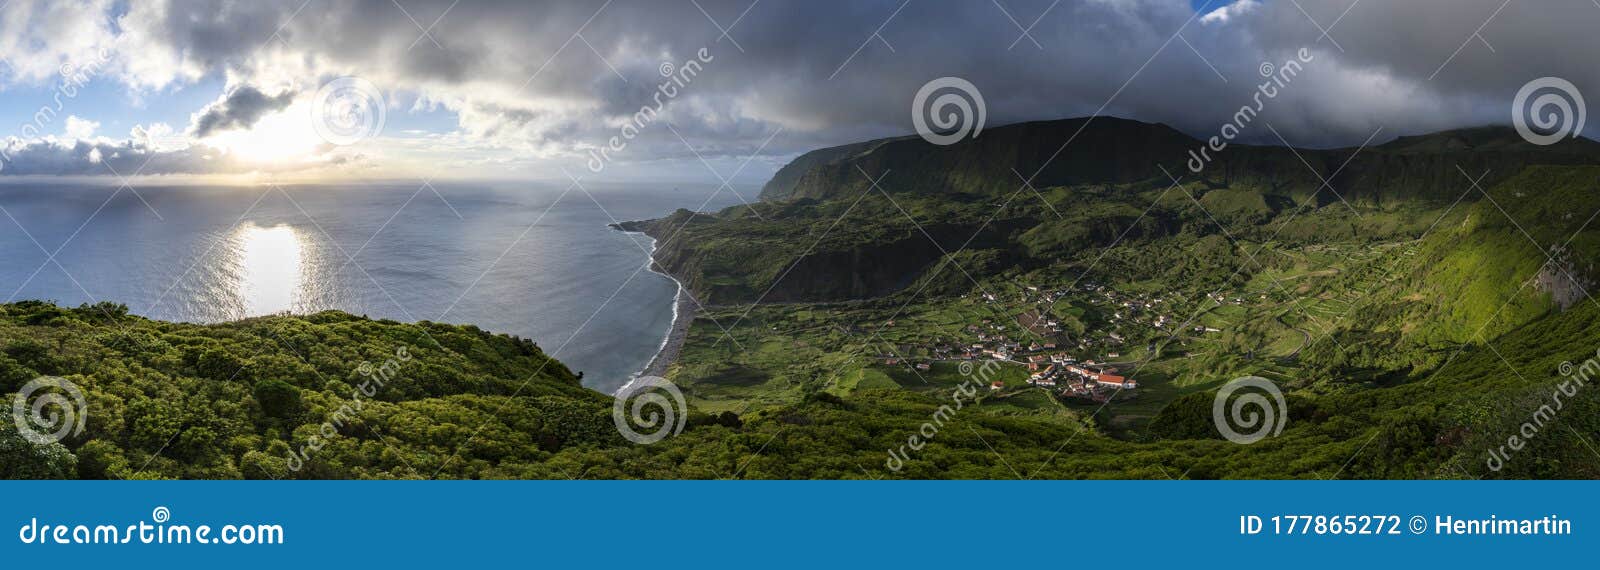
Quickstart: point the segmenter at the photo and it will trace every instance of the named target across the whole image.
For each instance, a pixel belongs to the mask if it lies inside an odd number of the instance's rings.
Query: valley
[[[964,157],[1026,157],[1031,136],[1079,123],[1020,125],[946,149],[903,138],[821,151],[798,159],[767,186],[762,203],[710,213],[683,213],[635,226],[668,241],[658,263],[684,280],[712,307],[693,324],[682,358],[669,375],[702,409],[740,413],[795,406],[823,394],[848,402],[884,397],[884,393],[935,394],[959,383],[984,363],[999,363],[1000,377],[979,401],[975,413],[1088,432],[1082,437],[1151,444],[1218,435],[1196,405],[1229,380],[1252,375],[1270,379],[1290,395],[1291,408],[1308,401],[1374,398],[1430,386],[1465,354],[1487,349],[1500,365],[1461,371],[1469,375],[1536,383],[1549,374],[1523,370],[1495,347],[1506,335],[1600,310],[1589,297],[1595,231],[1587,223],[1600,208],[1599,173],[1589,140],[1543,149],[1522,142],[1508,129],[1473,129],[1398,139],[1372,148],[1323,151],[1249,147],[1223,157],[1216,170],[1185,182],[1159,163],[1141,168],[1104,154],[1108,148],[1138,153],[1178,146],[1161,127],[1103,118],[1080,154],[1071,148],[1060,160],[1103,167],[1056,172],[1063,185],[1009,188],[1002,174],[959,166]],[[1446,461],[1406,476],[1485,476],[1480,461],[1453,450]],[[1589,336],[1524,357],[1584,356],[1600,338]],[[1512,397],[1467,391],[1426,413],[1432,422],[1464,401]],[[1102,365],[1129,384],[1094,382],[1068,369]],[[1445,422],[1446,430],[1461,438],[1484,427]],[[1041,329],[1024,326],[1035,318],[1055,324]],[[1297,173],[1282,162],[1304,159]]]

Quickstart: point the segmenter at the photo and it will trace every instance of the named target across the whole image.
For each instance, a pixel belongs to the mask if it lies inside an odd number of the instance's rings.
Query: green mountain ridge
[[[659,220],[624,224],[660,239],[657,262],[710,303],[837,301],[881,296],[906,287],[935,268],[945,252],[992,250],[995,259],[1027,265],[1045,264],[1084,247],[1104,246],[1128,231],[1131,237],[1165,235],[1181,229],[1183,213],[1149,211],[1150,200],[1172,184],[1166,173],[1199,185],[1194,191],[1209,216],[1260,221],[1281,217],[1300,205],[1358,207],[1388,212],[1418,207],[1444,207],[1464,197],[1475,202],[1474,182],[1487,189],[1533,165],[1600,164],[1600,143],[1578,138],[1543,148],[1524,142],[1510,128],[1484,127],[1402,138],[1363,149],[1320,150],[1230,145],[1197,177],[1186,169],[1189,153],[1205,144],[1166,126],[1111,118],[1024,123],[991,129],[977,138],[942,148],[913,137],[879,140],[814,151],[785,166],[763,191],[765,202],[692,217],[686,210]],[[1038,171],[1031,189],[1022,185],[1023,176]],[[1047,201],[1048,208],[1021,209],[1021,205]]]
[[[899,139],[889,138],[813,150],[799,156],[778,170],[770,180],[762,188],[759,198],[763,200],[780,200],[793,196],[801,178],[814,168],[840,161],[870,150],[879,145]]]
[[[1191,150],[1198,153],[1207,143],[1165,125],[1105,117],[1019,123],[990,129],[981,135],[946,147],[935,146],[915,136],[877,140],[811,151],[785,166],[761,191],[764,200],[852,197],[869,185],[863,174],[901,173],[899,185],[927,193],[1009,194],[1020,189],[1025,176],[1037,187],[1127,183],[1164,177],[1162,167],[1174,176],[1190,178]],[[1206,152],[1216,158],[1198,177],[1213,186],[1250,187],[1273,195],[1304,196],[1320,187],[1323,179],[1348,200],[1381,203],[1389,198],[1453,198],[1462,181],[1456,166],[1476,177],[1488,170],[1487,186],[1529,164],[1594,164],[1600,161],[1600,144],[1587,139],[1571,139],[1545,148],[1526,142],[1511,128],[1490,126],[1402,137],[1355,152],[1356,148],[1317,149],[1231,143],[1221,152]]]

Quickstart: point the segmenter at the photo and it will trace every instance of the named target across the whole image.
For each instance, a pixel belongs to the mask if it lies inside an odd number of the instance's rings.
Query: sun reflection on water
[[[240,244],[240,263],[242,267],[242,278],[237,287],[237,293],[243,301],[249,315],[263,315],[293,310],[303,279],[302,256],[303,242],[294,228],[287,226],[264,227],[252,225],[238,229],[237,239]]]

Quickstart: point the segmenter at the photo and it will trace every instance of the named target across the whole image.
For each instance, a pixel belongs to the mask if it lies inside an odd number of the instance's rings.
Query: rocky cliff
[[[1216,186],[1247,187],[1269,194],[1303,197],[1317,191],[1324,179],[1343,199],[1374,205],[1419,198],[1452,200],[1470,186],[1462,171],[1475,178],[1487,172],[1483,185],[1495,183],[1533,164],[1600,164],[1600,142],[1574,138],[1545,148],[1525,142],[1509,127],[1482,127],[1406,137],[1364,148],[1312,149],[1233,144],[1218,152],[1206,152],[1212,161],[1193,160],[1207,143],[1164,125],[1106,117],[1022,123],[990,129],[978,137],[948,146],[935,146],[917,137],[880,140],[820,150],[805,154],[779,172],[763,191],[763,199],[834,198],[855,195],[871,183],[867,178],[889,173],[883,184],[895,192],[1008,194],[1020,188],[1024,177],[1031,177],[1036,188],[1165,179],[1165,173],[1188,180],[1202,179]],[[1331,191],[1318,201],[1338,200]]]

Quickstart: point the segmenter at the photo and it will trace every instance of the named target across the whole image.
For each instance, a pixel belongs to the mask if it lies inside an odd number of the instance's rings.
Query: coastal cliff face
[[[946,251],[954,251],[970,238],[969,249],[980,251],[995,247],[1007,247],[1007,236],[1019,225],[1016,220],[1005,220],[973,235],[977,228],[962,224],[929,224],[918,229],[909,223],[868,240],[860,240],[837,228],[838,236],[811,235],[803,231],[783,231],[770,234],[745,233],[744,223],[761,224],[755,220],[733,220],[681,210],[663,219],[618,224],[619,230],[644,232],[657,240],[653,269],[677,277],[702,303],[717,304],[839,301],[883,296],[906,287],[934,268]],[[864,223],[887,212],[861,213],[853,223]]]
[[[771,201],[783,200],[796,197],[796,189],[800,187],[801,179],[816,168],[828,165],[871,150],[882,144],[890,142],[897,139],[882,139],[814,150],[801,155],[777,171],[771,179],[763,187],[759,196],[760,200]]]
[[[812,151],[783,168],[761,193],[764,200],[809,198],[822,200],[853,196],[870,185],[867,176],[889,175],[882,184],[891,190],[932,194],[965,193],[1006,195],[1021,187],[1023,176],[1031,177],[1035,187],[1130,183],[1145,180],[1166,180],[1167,173],[1185,180],[1202,180],[1215,187],[1248,188],[1268,194],[1299,198],[1315,193],[1324,180],[1346,200],[1376,206],[1418,199],[1452,200],[1469,186],[1462,171],[1477,177],[1487,172],[1486,186],[1509,177],[1531,164],[1600,165],[1600,144],[1586,139],[1568,140],[1546,148],[1529,144],[1508,127],[1482,127],[1406,137],[1361,149],[1291,149],[1287,147],[1230,144],[1220,152],[1202,151],[1207,143],[1164,125],[1106,117],[1023,123],[992,129],[973,139],[941,148],[914,137],[882,140]],[[1330,193],[1322,200],[1338,200]]]
[[[804,168],[802,172],[783,172],[775,176],[770,197],[787,199],[808,198],[822,200],[856,195],[870,186],[871,178],[887,175],[881,184],[892,192],[905,191],[927,194],[1008,194],[1022,186],[1022,175],[1038,174],[1032,183],[1037,187],[1100,183],[1125,183],[1162,176],[1158,164],[1178,173],[1187,151],[1198,142],[1165,125],[1105,118],[1092,121],[1084,119],[1025,123],[990,129],[976,138],[948,146],[935,146],[917,137],[890,139],[808,153],[789,166]],[[780,178],[787,193],[776,192]],[[1061,147],[1069,138],[1074,144]]]
[[[1313,194],[1325,179],[1338,196],[1328,191],[1317,197],[1321,205],[1342,199],[1361,205],[1383,208],[1417,201],[1452,202],[1471,188],[1473,179],[1485,188],[1510,178],[1531,165],[1600,165],[1600,144],[1586,139],[1569,140],[1546,148],[1526,143],[1510,128],[1486,127],[1399,138],[1390,142],[1361,149],[1353,148],[1320,150],[1279,147],[1230,147],[1221,153],[1216,163],[1197,176],[1209,183],[1229,187],[1257,188],[1265,193],[1300,198]]]
[[[1312,208],[1345,202],[1385,212],[1413,205],[1441,206],[1465,196],[1469,202],[1479,199],[1467,174],[1487,189],[1535,165],[1600,165],[1600,143],[1578,138],[1542,148],[1526,143],[1509,128],[1485,127],[1406,137],[1361,149],[1296,149],[1236,144],[1209,154],[1198,175],[1190,170],[1206,143],[1164,125],[1109,118],[1022,123],[987,130],[979,137],[941,148],[914,137],[876,140],[807,152],[780,170],[762,190],[762,202],[713,213],[676,212],[662,219],[618,224],[619,229],[644,232],[657,239],[656,268],[681,280],[703,303],[716,304],[841,301],[889,295],[930,278],[968,280],[940,263],[946,252],[960,252],[962,270],[978,270],[1046,266],[1125,239],[1151,239],[1180,232],[1215,233],[1211,217],[1264,227],[1314,197]],[[1173,181],[1169,174],[1190,185],[1200,209],[1178,194],[1176,203],[1160,198]],[[1354,224],[1305,229],[1302,239],[1315,240],[1319,231],[1354,232]],[[1030,191],[1022,177],[1035,174]]]

